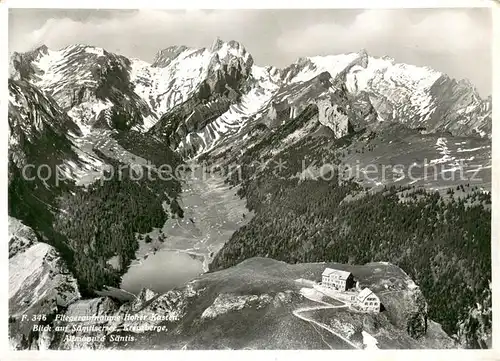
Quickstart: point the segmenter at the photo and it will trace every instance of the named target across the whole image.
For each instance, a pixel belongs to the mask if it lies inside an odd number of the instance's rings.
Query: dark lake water
[[[129,270],[122,278],[122,288],[130,292],[135,294],[139,293],[141,289],[145,287],[160,293],[165,292],[177,286],[184,284],[193,278],[203,273],[203,261],[192,258],[189,254],[173,251],[162,250],[150,255],[139,264],[132,265]]]
[[[184,211],[184,219],[168,219],[161,231],[166,235],[166,242],[158,242],[159,228],[147,234],[154,240],[147,244],[143,241],[139,241],[139,249],[136,255],[136,259],[122,279],[121,288],[125,290],[136,294],[145,287],[157,292],[164,292],[182,285],[206,271],[213,256],[233,234],[238,229],[250,220],[252,216],[245,207],[245,200],[240,199],[236,193],[237,189],[227,186],[220,177],[196,172],[187,174],[184,180],[180,203]]]

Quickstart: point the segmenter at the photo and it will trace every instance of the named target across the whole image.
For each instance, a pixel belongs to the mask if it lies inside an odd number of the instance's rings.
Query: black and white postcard
[[[8,5],[8,78],[5,82],[5,132],[8,136],[6,180],[8,215],[8,276],[8,344],[10,355],[33,349],[33,354],[69,350],[380,350],[493,350],[492,170],[493,98],[493,5],[467,8],[190,9],[133,8],[127,9],[15,7],[15,0]]]

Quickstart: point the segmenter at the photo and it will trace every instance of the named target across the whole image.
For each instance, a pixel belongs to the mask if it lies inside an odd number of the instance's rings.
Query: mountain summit
[[[252,110],[245,111],[244,117],[257,116],[271,104],[275,104],[289,92],[306,91],[304,85],[323,72],[329,73],[335,84],[344,83],[349,95],[369,100],[377,114],[377,120],[401,122],[413,128],[425,128],[428,132],[449,131],[456,135],[475,135],[483,137],[491,133],[491,100],[481,99],[474,87],[466,81],[457,81],[441,73],[428,68],[396,63],[393,59],[372,57],[363,49],[356,53],[309,57],[303,58],[283,69],[257,66],[243,45],[233,40],[226,42],[217,37],[210,48],[190,48],[186,46],[172,46],[157,52],[152,64],[136,59],[128,59],[99,48],[78,44],[54,51],[42,46],[29,53],[15,54],[11,60],[13,78],[26,80],[52,96],[64,110],[87,111],[93,108],[96,115],[84,122],[84,127],[135,128],[146,131],[171,109],[187,100],[194,94],[199,94],[203,84],[218,78],[242,77],[240,88],[241,100],[252,104]],[[248,107],[237,101],[234,106]]]
[[[13,348],[116,347],[114,336],[126,341],[123,347],[201,348],[205,347],[360,348],[377,345],[384,348],[456,347],[456,343],[474,348],[491,346],[491,97],[483,100],[469,81],[458,81],[430,68],[398,63],[392,58],[371,56],[365,50],[344,54],[303,57],[283,69],[258,65],[242,44],[217,38],[209,47],[170,46],[157,52],[152,63],[119,55],[97,47],[75,44],[56,51],[42,46],[30,52],[12,55],[9,85],[9,215],[13,226],[9,248],[11,318],[8,323]],[[321,292],[318,283],[325,266],[348,271],[386,307],[369,316]],[[67,326],[71,316],[160,316],[143,325],[162,331],[144,330],[131,320],[78,322],[68,341],[53,331],[34,332],[32,326]],[[88,345],[70,340],[88,335],[107,340]],[[22,323],[22,315],[47,314],[47,320]],[[143,283],[151,286],[132,296]],[[47,178],[35,173],[42,170],[53,175]],[[55,320],[55,315],[68,316],[67,320]],[[176,171],[165,178],[165,168]]]

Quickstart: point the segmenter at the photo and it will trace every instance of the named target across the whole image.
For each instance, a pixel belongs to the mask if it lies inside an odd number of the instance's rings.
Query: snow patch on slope
[[[229,134],[234,134],[239,132],[243,127],[249,118],[263,111],[279,88],[272,75],[268,69],[253,65],[251,72],[251,78],[257,82],[253,86],[247,93],[243,94],[239,102],[230,106],[228,110],[219,117],[208,126],[213,132],[213,137],[207,138],[207,132],[203,131],[197,132],[196,135],[203,140],[204,147],[199,151],[207,151],[214,148],[218,141]],[[190,133],[186,138],[186,143],[190,145]]]
[[[210,72],[214,72],[221,68],[223,64],[231,63],[234,59],[242,59],[245,63],[249,61],[251,56],[244,48],[235,42],[228,43],[217,40],[214,44],[212,49],[179,48],[180,52],[173,57],[169,57],[166,62],[159,62],[162,66],[152,65],[139,59],[131,59],[130,81],[135,86],[134,90],[150,107],[155,115],[144,120],[144,125],[137,130],[146,130],[152,127],[162,115],[177,105],[185,101],[196,92],[201,84],[208,76]]]
[[[367,332],[363,330],[362,332],[363,340],[363,344],[366,346],[363,348],[368,349],[379,349],[377,345],[378,343],[377,339],[371,335]]]
[[[455,159],[455,158],[450,155],[451,153],[447,145],[447,139],[442,137],[437,139],[436,144],[436,148],[442,156],[441,158],[432,160],[431,159],[430,164],[439,164],[446,163]]]
[[[42,87],[58,81],[62,79],[62,74],[59,72],[57,72],[57,66],[64,62],[65,58],[66,52],[62,51],[56,51],[47,49],[47,55],[41,54],[38,59],[32,64],[41,71],[42,71],[44,76],[34,83],[36,85]]]
[[[329,72],[332,77],[334,77],[348,66],[353,61],[357,58],[358,54],[356,53],[349,53],[351,54],[346,54],[322,56],[307,57],[305,61],[309,60],[311,64],[302,68],[300,72],[291,79],[290,83],[304,82],[312,79],[325,71]]]
[[[135,59],[131,59],[130,81],[134,84],[136,93],[148,104],[158,117],[162,115],[175,106],[186,100],[197,88],[206,77],[208,73],[208,68],[212,54],[208,50],[188,49],[182,52],[165,67],[154,67],[150,64],[141,60]]]
[[[100,56],[104,56],[104,50],[102,48],[86,47],[85,50],[86,53],[93,54]]]
[[[103,55],[104,50],[92,47],[89,47],[76,44],[57,51],[47,49],[47,54],[40,53],[39,57],[34,61],[33,65],[41,72],[43,76],[37,76],[31,81],[35,85],[54,94],[68,85],[72,87],[77,85],[82,86],[96,85],[97,83],[91,71],[91,68],[87,66],[88,61],[81,57],[81,53],[90,54],[99,56]],[[69,66],[70,60],[81,58],[80,62],[76,62]],[[70,76],[69,71],[71,71],[71,76]]]
[[[91,133],[92,125],[98,118],[100,116],[101,112],[107,109],[110,109],[113,105],[109,100],[105,100],[95,99],[97,100],[83,102],[69,110],[67,113],[78,126],[83,135],[87,135]]]

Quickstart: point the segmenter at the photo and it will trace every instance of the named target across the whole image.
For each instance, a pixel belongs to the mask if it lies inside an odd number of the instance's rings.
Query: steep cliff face
[[[9,190],[9,214],[25,222],[38,231],[45,230],[52,227],[52,217],[57,197],[74,185],[75,174],[85,172],[99,164],[95,158],[77,149],[75,140],[82,136],[78,126],[51,97],[32,84],[24,80],[15,80],[9,79],[9,104],[8,111],[9,133]]]
[[[266,109],[266,113],[260,115],[259,120],[270,127],[275,128],[285,124],[299,115],[310,105],[315,105],[318,110],[319,123],[329,128],[335,138],[341,138],[354,130],[359,129],[376,120],[378,116],[365,93],[355,96],[351,95],[342,79],[352,66],[358,65],[356,60],[347,67],[343,73],[333,76],[328,72],[323,72],[309,80],[302,82],[283,85],[276,92]]]
[[[371,57],[363,50],[357,53],[303,58],[285,69],[267,69],[267,77],[260,77],[258,81],[252,75],[244,84],[242,100],[237,102],[212,122],[223,131],[212,127],[199,129],[187,137],[187,143],[197,143],[195,154],[205,152],[222,146],[225,150],[225,138],[239,141],[235,134],[240,134],[240,138],[247,134],[246,130],[259,123],[264,124],[270,128],[277,128],[297,116],[312,103],[319,108],[320,123],[332,130],[332,136],[339,138],[372,124],[383,122],[397,122],[409,127],[429,132],[448,131],[455,135],[470,136],[485,136],[491,127],[491,108],[490,101],[481,99],[469,83],[444,80],[449,78],[444,75],[428,68],[396,63],[393,59]],[[245,101],[240,108],[248,108],[246,98],[256,105],[252,113],[239,110],[239,121],[226,121],[234,113],[237,106]],[[256,101],[247,96],[258,86],[267,90],[261,98]],[[252,74],[258,72],[257,67],[252,66]]]
[[[15,53],[11,62],[13,67],[11,71],[14,77],[25,80],[36,86],[53,98],[64,111],[87,112],[94,111],[94,116],[88,119],[76,119],[83,130],[93,126],[117,129],[129,129],[134,126],[144,125],[143,119],[152,116],[151,110],[134,91],[134,86],[130,81],[129,73],[131,65],[127,58],[108,52],[100,48],[77,44],[69,46],[58,51],[49,50],[45,45],[31,52],[23,54]]]
[[[443,74],[433,85],[430,91],[437,107],[426,125],[430,131],[441,130],[447,130],[456,135],[466,136],[469,135],[478,135],[482,137],[491,137],[492,123],[492,101],[491,96],[486,99],[481,99],[475,88],[469,81],[465,80],[457,81]]]
[[[181,45],[179,46],[171,46],[165,49],[160,50],[155,56],[151,65],[152,67],[165,68],[182,53],[187,50],[189,50],[188,46]]]
[[[48,55],[50,51],[46,45],[42,45],[32,51],[24,53],[20,53],[14,52],[10,58],[9,67],[9,78],[12,78],[13,80],[28,79],[35,76],[40,73],[39,69],[33,66],[33,62],[40,58]]]
[[[64,261],[54,247],[38,241],[35,232],[15,218],[9,217],[9,331],[11,348],[26,348],[47,349],[51,342],[50,334],[33,330],[33,326],[38,324],[43,325],[50,324],[55,315],[70,304],[80,298],[77,282],[68,269]]]
[[[286,83],[302,83],[325,71],[329,72],[335,79],[334,84],[345,83],[350,94],[356,95],[364,92],[368,94],[376,111],[380,116],[379,120],[396,121],[406,124],[413,128],[425,127],[429,132],[448,131],[455,135],[486,135],[491,126],[491,101],[480,98],[472,84],[466,81],[456,81],[441,73],[428,68],[396,63],[393,58],[377,58],[370,56],[363,50],[357,53],[331,56],[303,58],[282,71],[282,80]]]
[[[199,102],[228,100],[230,104],[210,113],[211,121],[186,129],[173,144],[188,154],[198,154],[213,148],[221,138],[238,132],[254,119],[269,113],[268,123],[279,122],[276,118],[293,118],[310,104],[320,99],[321,119],[340,136],[347,134],[345,114],[357,121],[349,120],[354,130],[374,121],[395,121],[430,132],[449,131],[456,135],[486,136],[491,129],[491,100],[482,100],[470,83],[452,80],[445,75],[428,68],[396,63],[393,59],[372,57],[364,50],[355,53],[303,58],[283,69],[255,66],[252,57],[239,42],[216,39],[210,48],[191,48],[184,46],[173,46],[158,52],[152,64],[110,53],[102,49],[83,45],[70,46],[58,51],[53,51],[44,46],[26,54],[15,54],[11,59],[11,77],[18,79],[25,79],[49,94],[78,124],[86,134],[93,126],[124,130],[132,128],[145,132],[161,120],[178,116],[180,107],[188,108],[182,112],[182,118],[188,118]],[[328,94],[342,88],[351,99],[357,99],[349,110],[337,110],[344,107]],[[285,116],[282,104],[286,101],[289,113]],[[276,117],[275,111],[282,113]]]
[[[241,97],[241,90],[252,71],[253,59],[239,43],[235,42],[224,43],[219,39],[214,42],[210,50],[202,49],[196,50],[195,54],[203,59],[208,65],[198,84],[191,89],[191,97],[168,112],[149,130],[150,134],[165,139],[174,148],[180,147],[181,152],[188,155],[196,154],[200,149],[208,148],[216,137],[217,125],[212,124],[215,120],[228,111],[231,105],[237,103]]]
[[[405,329],[408,335],[415,339],[425,336],[428,328],[428,305],[419,287],[406,275],[405,280],[406,292],[399,292],[391,290],[381,294],[380,298],[385,308],[393,311],[389,312],[391,321],[401,329]],[[371,266],[376,267],[380,263],[376,263]]]
[[[9,130],[9,158],[20,168],[36,159],[43,159],[45,163],[53,164],[55,162],[74,156],[71,146],[70,135],[79,135],[80,131],[78,127],[51,98],[47,96],[36,87],[29,83],[21,80],[17,81],[9,79],[9,106],[8,110]],[[49,159],[54,160],[49,163]]]
[[[376,110],[373,102],[368,93],[364,92],[360,92],[350,97],[351,103],[348,107],[348,111],[350,120],[350,125],[354,131],[360,130],[366,127],[370,124],[374,124],[377,122],[382,120]]]

